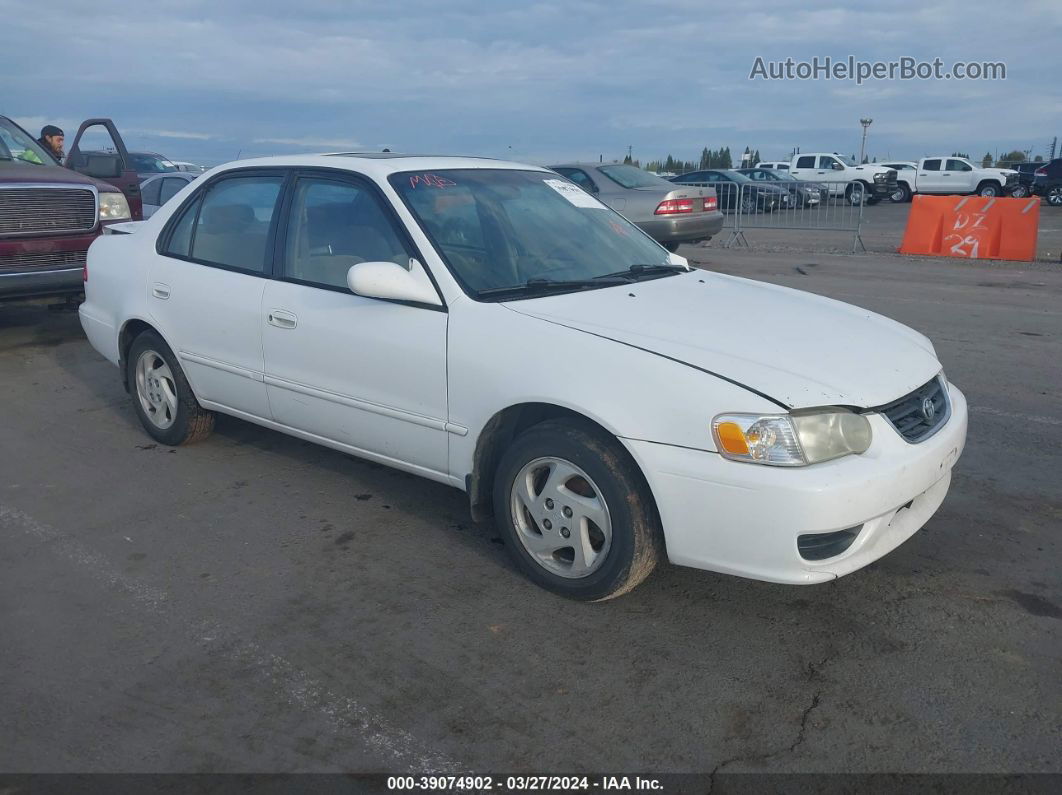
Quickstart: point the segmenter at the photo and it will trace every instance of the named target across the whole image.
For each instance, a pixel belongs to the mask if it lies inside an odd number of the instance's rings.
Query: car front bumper
[[[809,584],[827,582],[866,566],[901,545],[927,522],[943,502],[950,483],[952,468],[964,449],[967,427],[967,403],[955,385],[949,385],[952,409],[946,424],[930,438],[918,444],[906,443],[881,414],[868,415],[875,439],[866,453],[806,467],[786,468],[732,462],[715,453],[627,439],[623,440],[645,474],[654,495],[663,525],[669,558],[673,563],[778,583]],[[835,533],[844,530],[858,530],[853,542],[839,554],[818,561],[802,557],[797,540],[802,535]],[[710,417],[704,418],[707,436]]]
[[[659,243],[671,243],[692,242],[713,237],[721,231],[724,221],[722,213],[717,211],[670,217],[654,217],[636,222],[637,226]]]

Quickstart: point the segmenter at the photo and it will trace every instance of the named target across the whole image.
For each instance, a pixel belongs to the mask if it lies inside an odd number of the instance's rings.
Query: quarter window
[[[192,231],[194,226],[201,200],[198,198],[185,208],[181,216],[172,228],[167,246],[163,253],[175,256],[186,258],[190,256]]]
[[[356,183],[319,178],[299,178],[294,193],[285,248],[284,276],[292,280],[343,289],[347,288],[347,272],[352,265],[368,261],[390,261],[407,268],[412,255],[401,239],[381,202],[371,190]]]

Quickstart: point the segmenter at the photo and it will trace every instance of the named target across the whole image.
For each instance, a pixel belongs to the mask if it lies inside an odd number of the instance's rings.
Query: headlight
[[[131,219],[131,213],[126,198],[122,193],[114,192],[105,192],[99,194],[99,221],[106,221],[127,220]]]
[[[780,415],[732,414],[720,414],[712,421],[712,433],[720,455],[731,460],[777,466],[801,466],[822,462],[846,455],[863,453],[869,448],[872,437],[870,423],[864,416],[841,409],[827,409]]]

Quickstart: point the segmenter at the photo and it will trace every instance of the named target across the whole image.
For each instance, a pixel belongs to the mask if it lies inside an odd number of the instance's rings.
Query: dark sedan
[[[777,187],[787,190],[790,194],[790,206],[797,208],[818,205],[828,194],[828,186],[823,183],[802,181],[785,172],[764,168],[742,168],[735,171],[747,175],[752,181],[775,183]]]
[[[720,209],[745,213],[762,212],[769,212],[782,207],[789,207],[790,195],[787,190],[765,182],[755,182],[745,175],[732,170],[702,170],[688,173],[670,178],[671,183],[715,187]]]

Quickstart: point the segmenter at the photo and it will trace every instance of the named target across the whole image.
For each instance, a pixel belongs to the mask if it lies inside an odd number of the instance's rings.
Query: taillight
[[[718,202],[717,197],[706,197],[703,201],[703,207],[704,211],[713,211],[717,210],[718,206]]]
[[[693,199],[669,199],[661,202],[656,209],[654,214],[659,215],[682,214],[693,212]]]
[[[1042,167],[1035,170],[1034,175],[1039,176],[1047,176],[1046,167]]]

